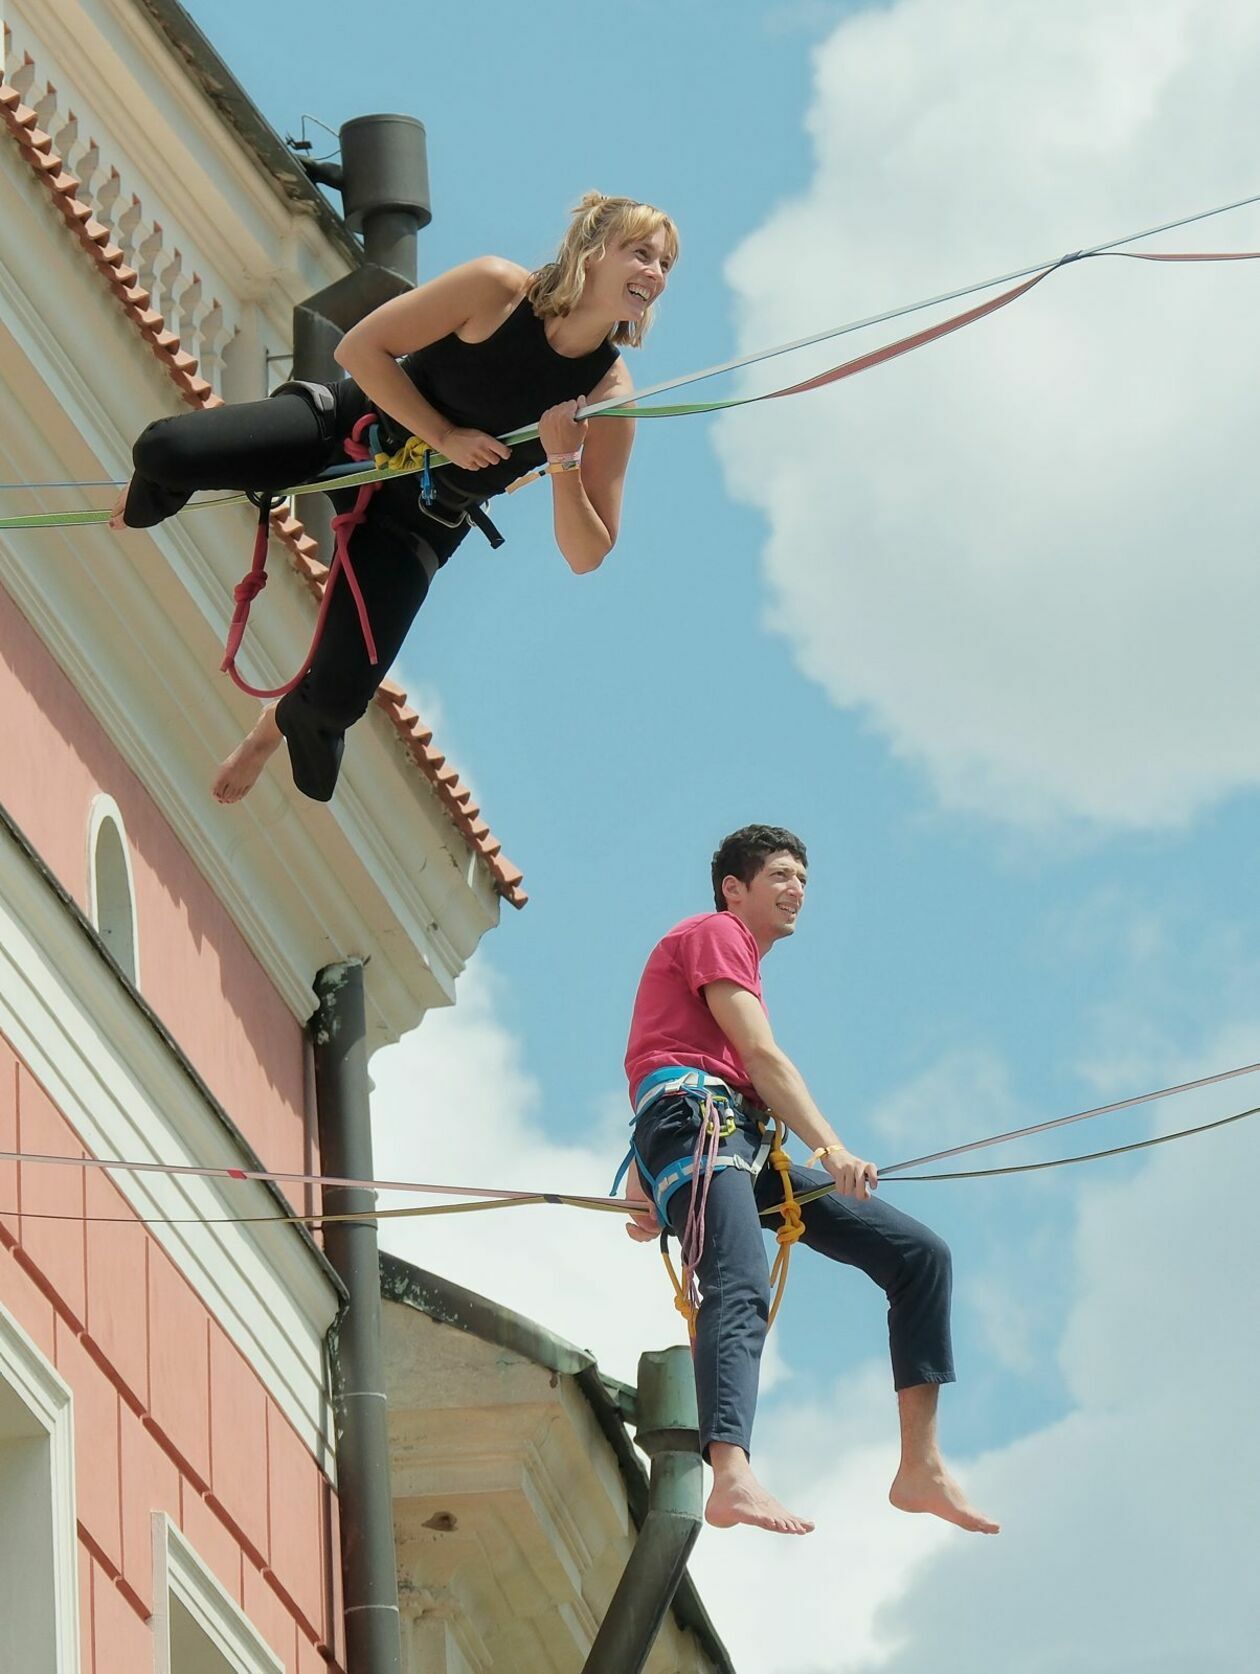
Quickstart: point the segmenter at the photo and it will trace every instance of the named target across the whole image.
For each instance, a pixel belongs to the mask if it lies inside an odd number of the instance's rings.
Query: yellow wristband
[[[806,1166],[812,1166],[816,1162],[833,1153],[846,1151],[846,1147],[841,1143],[837,1142],[817,1149],[811,1154]]]

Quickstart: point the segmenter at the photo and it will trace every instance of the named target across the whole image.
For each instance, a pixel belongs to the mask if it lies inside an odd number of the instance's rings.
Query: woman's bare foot
[[[268,761],[282,742],[283,737],[275,718],[275,704],[266,706],[253,728],[221,766],[212,786],[212,794],[219,803],[232,804],[243,799],[253,787]]]
[[[940,1462],[934,1465],[909,1466],[902,1464],[889,1492],[889,1501],[897,1509],[910,1513],[925,1513],[937,1516],[968,1531],[995,1535],[1001,1526],[974,1510],[969,1504],[963,1491]]]
[[[111,511],[107,526],[113,530],[121,530],[127,527],[124,520],[124,515],[130,486],[128,482],[122,489]]]
[[[714,1484],[705,1509],[705,1520],[713,1527],[753,1526],[779,1533],[804,1535],[814,1530],[814,1524],[789,1512],[761,1486],[752,1472],[745,1452],[734,1444],[712,1443],[709,1452],[714,1471]]]

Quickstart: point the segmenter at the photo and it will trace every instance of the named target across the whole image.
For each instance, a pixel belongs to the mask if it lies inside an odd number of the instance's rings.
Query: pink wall
[[[150,1516],[164,1509],[293,1674],[316,1674],[342,1662],[335,1498],[316,1461],[225,1333],[109,1180],[97,1171],[0,1162],[0,1298],[73,1389],[83,1674],[134,1674],[153,1665],[149,1617],[154,1606]],[[85,1155],[77,1134],[8,1044],[0,1036],[0,1150]]]
[[[132,1674],[153,1665],[151,1511],[164,1509],[294,1674],[312,1674],[342,1660],[335,1497],[314,1458],[226,1334],[107,1178],[98,1172],[0,1162],[0,1298],[73,1389],[83,1674]],[[0,801],[72,898],[88,910],[88,825],[92,800],[102,790],[114,798],[125,824],[135,887],[142,994],[267,1165],[297,1172],[306,1166],[303,1032],[150,797],[20,613],[0,590],[0,709],[7,723],[0,761]],[[6,1040],[0,1036],[0,1150],[84,1155],[80,1138]]]
[[[265,1163],[285,1172],[305,1169],[303,1031],[158,809],[10,598],[0,589],[0,711],[5,717],[5,748],[0,754],[0,800],[63,886],[88,911],[88,824],[92,800],[101,790],[115,798],[126,828],[135,885],[141,983],[145,997]]]

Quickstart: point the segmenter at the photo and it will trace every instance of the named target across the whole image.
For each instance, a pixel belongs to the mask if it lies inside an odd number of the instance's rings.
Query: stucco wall
[[[108,1179],[98,1171],[0,1162],[0,1301],[73,1391],[82,1674],[133,1674],[154,1666],[150,1617],[154,1609],[151,1513],[164,1510],[289,1670],[312,1673],[341,1658],[335,1499],[316,1461],[216,1320]],[[7,1042],[0,1037],[0,1150],[83,1155],[78,1136]]]
[[[5,746],[0,755],[0,800],[64,887],[86,912],[88,905],[88,825],[93,798],[103,790],[115,799],[125,824],[135,886],[142,987],[145,997],[259,1155],[277,1170],[302,1171],[306,1165],[303,1032],[215,895],[172,832],[146,791],[107,739],[101,727],[8,597],[0,589],[0,711],[5,717]]]

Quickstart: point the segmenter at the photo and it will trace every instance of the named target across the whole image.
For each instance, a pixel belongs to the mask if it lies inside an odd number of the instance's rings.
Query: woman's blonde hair
[[[656,207],[624,197],[611,197],[594,191],[586,193],[573,211],[571,222],[555,258],[532,273],[526,295],[541,319],[567,315],[583,296],[586,262],[603,255],[611,244],[643,239],[663,230],[666,236],[665,258],[672,266],[680,250],[677,230],[670,217]],[[609,335],[611,343],[639,346],[651,322],[650,307],[640,321],[620,321]]]

